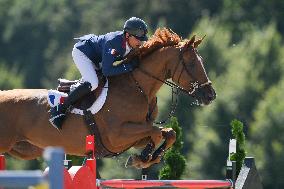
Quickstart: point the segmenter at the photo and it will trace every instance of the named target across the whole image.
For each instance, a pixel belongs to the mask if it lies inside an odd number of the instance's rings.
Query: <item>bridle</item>
[[[183,57],[183,53],[184,53],[186,49],[182,47],[183,48],[179,48],[179,60],[174,69],[174,71],[172,75],[170,74],[173,79],[180,64],[183,66],[181,71],[178,76],[178,78],[176,84],[165,79],[166,80],[163,80],[159,78],[139,67],[136,69],[148,76],[165,84],[171,87],[171,88],[175,88],[192,96],[196,90],[196,89],[201,88],[207,85],[211,85],[211,81],[209,80],[206,82],[201,84],[200,85],[198,81],[194,76],[194,74],[191,69],[190,71],[187,67]],[[193,82],[191,82],[192,88],[193,89],[189,91],[183,88],[178,85],[177,84],[180,84],[180,80],[181,76],[184,71],[195,81]],[[135,79],[134,77],[133,77],[136,82],[136,86],[138,84],[140,91],[141,89],[141,88],[139,84]],[[195,60],[195,56],[191,61],[190,63],[191,65],[195,64],[192,62]],[[169,73],[171,71],[169,70],[165,73]]]
[[[188,74],[187,75],[191,76],[191,77],[194,82],[191,82],[192,88],[190,91],[184,89],[182,90],[188,93],[188,94],[192,96],[195,93],[196,89],[201,88],[207,85],[210,85],[211,83],[211,81],[209,79],[207,82],[200,84],[194,75],[196,75],[192,72],[195,70],[191,69],[187,69],[189,68],[187,67],[183,57],[183,54],[187,49],[183,47],[179,49],[179,62],[180,63],[176,64],[172,77],[173,78],[174,78],[178,67],[179,67],[179,64],[182,64],[182,69],[178,76],[177,83],[178,84],[180,84],[180,80],[181,76],[184,71]],[[196,58],[197,57],[193,57],[190,61],[189,64],[194,66],[194,62]],[[195,50],[191,47],[188,47],[193,49],[189,49],[191,50]]]
[[[185,69],[186,73],[194,80],[193,84],[191,81],[192,88],[193,89],[189,91],[170,81],[166,80],[166,76],[164,80],[163,80],[159,78],[139,67],[135,70],[137,70],[152,78],[165,84],[171,87],[172,89],[172,101],[171,110],[166,120],[158,122],[154,122],[157,124],[162,124],[166,123],[169,118],[173,115],[176,109],[177,105],[177,97],[174,103],[174,94],[179,94],[179,90],[191,96],[193,96],[196,91],[196,89],[201,88],[208,85],[211,85],[211,81],[209,79],[206,83],[199,84],[198,80],[194,77],[192,70],[188,70],[188,69],[185,62],[183,56],[184,51],[185,52],[186,48],[183,47],[179,48],[179,49],[179,59],[178,64],[176,64],[173,74],[171,76],[170,70],[168,70],[165,74],[170,73],[171,77],[174,78],[177,70],[180,64],[183,66],[181,72],[179,73],[177,83],[180,84],[180,79],[183,72]],[[148,97],[143,90],[139,83],[135,78],[133,74],[133,72],[131,72],[131,76],[140,92],[144,95],[148,103],[149,103],[149,101]],[[149,107],[148,105],[149,109],[147,116],[147,119],[150,119],[151,116],[154,111],[154,109],[150,109],[150,105]],[[195,60],[195,56],[191,61],[190,64],[194,64],[192,62]],[[156,99],[156,105],[157,103],[157,97]],[[175,92],[174,88],[175,89],[177,90]]]

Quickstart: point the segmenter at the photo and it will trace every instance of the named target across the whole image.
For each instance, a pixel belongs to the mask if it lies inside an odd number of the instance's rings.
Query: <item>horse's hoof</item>
[[[151,159],[151,163],[156,164],[160,163],[162,158],[162,155],[159,155],[156,159],[152,160]]]

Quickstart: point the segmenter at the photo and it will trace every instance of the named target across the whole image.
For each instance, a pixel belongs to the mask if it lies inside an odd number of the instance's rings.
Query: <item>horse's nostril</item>
[[[208,100],[211,101],[215,99],[216,98],[216,94],[214,93],[212,93],[208,95]]]
[[[211,96],[208,96],[208,100],[211,101],[213,100],[213,96],[209,95]]]

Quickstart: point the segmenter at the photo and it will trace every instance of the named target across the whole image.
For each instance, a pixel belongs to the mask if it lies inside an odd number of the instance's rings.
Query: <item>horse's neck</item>
[[[156,51],[147,57],[142,60],[141,65],[138,69],[134,71],[134,76],[143,90],[147,97],[148,95],[148,100],[151,101],[156,95],[158,91],[164,83],[160,81],[164,81],[168,78],[166,78],[168,64],[169,64],[176,61],[176,56],[177,52],[176,48],[172,47],[166,47]],[[149,73],[149,75],[142,72],[141,70],[143,70],[148,73]],[[155,79],[154,77],[158,78],[159,79]],[[150,76],[151,75],[155,77]]]

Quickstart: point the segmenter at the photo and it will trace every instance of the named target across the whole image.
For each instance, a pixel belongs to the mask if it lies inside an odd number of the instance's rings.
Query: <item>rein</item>
[[[176,97],[174,100],[174,95],[175,93],[178,97],[179,91],[177,89],[178,86],[176,87],[166,83],[167,82],[160,80],[158,77],[157,80],[158,80],[170,86],[171,86],[172,91],[172,95],[171,102],[172,100],[171,109],[166,119],[162,120],[164,121],[155,122],[153,123],[160,125],[165,124],[175,112],[177,107],[178,102],[178,98]],[[148,97],[144,92],[143,90],[136,79],[134,77],[132,73],[131,72],[131,76],[134,81],[136,86],[139,90],[144,96],[148,103],[148,112],[146,117],[146,121],[151,121],[151,118],[152,114],[154,111],[157,104],[157,96],[155,100],[154,108],[151,109],[149,102]],[[155,78],[156,79],[154,75],[153,78]],[[176,90],[176,91],[174,90],[175,88]],[[147,73],[149,72],[144,72]],[[152,76],[151,74],[150,76]],[[171,83],[170,81],[169,83]]]

